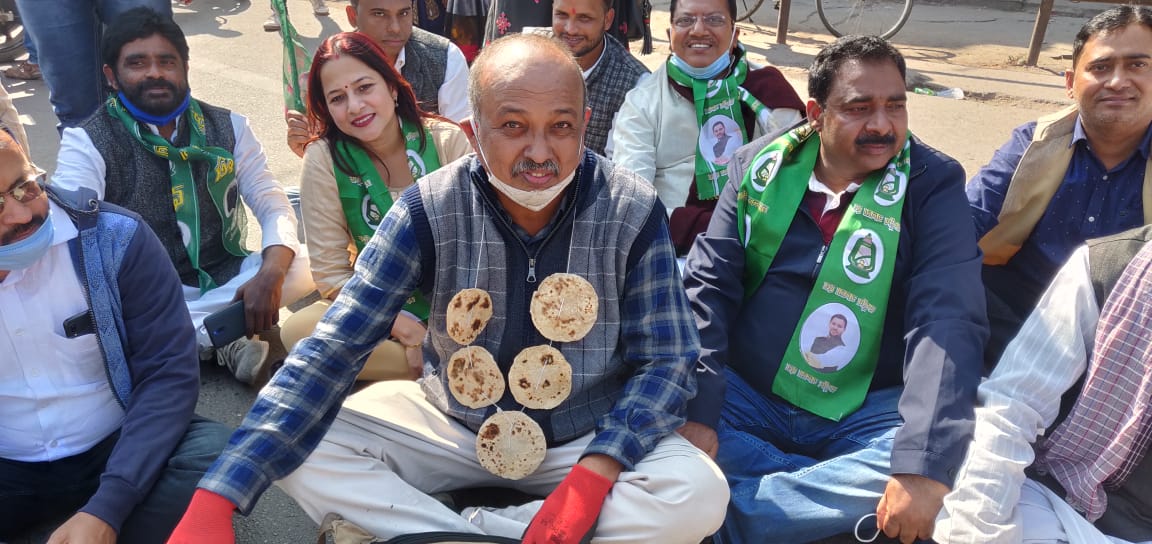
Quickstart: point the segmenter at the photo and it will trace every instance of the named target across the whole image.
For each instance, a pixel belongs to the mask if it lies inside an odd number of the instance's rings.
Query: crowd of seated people
[[[619,35],[620,0],[555,0],[524,5],[404,0],[351,0],[346,15],[354,30],[325,37],[312,57],[303,110],[286,112],[286,143],[301,159],[297,212],[244,115],[194,98],[188,80],[189,45],[169,6],[131,5],[109,17],[99,42],[101,99],[92,112],[60,109],[61,135],[54,172],[35,167],[25,132],[6,92],[0,95],[0,508],[0,543],[48,524],[52,542],[235,543],[234,514],[247,515],[270,485],[281,487],[318,525],[383,541],[417,535],[536,543],[623,542],[835,542],[879,537],[901,542],[1152,542],[1152,341],[1152,29],[1152,8],[1123,6],[1103,10],[1080,28],[1065,79],[1070,106],[1018,127],[974,176],[909,130],[906,63],[898,48],[876,36],[844,36],[820,50],[808,70],[804,101],[776,67],[756,65],[740,41],[734,0],[671,0],[668,56],[650,73]],[[213,361],[259,392],[235,429],[196,415],[201,364]],[[503,19],[489,43],[452,42],[466,18]],[[238,338],[220,341],[209,323],[232,307]],[[453,492],[492,488],[509,489],[474,504],[456,503]],[[249,213],[260,226],[258,248],[246,236]]]

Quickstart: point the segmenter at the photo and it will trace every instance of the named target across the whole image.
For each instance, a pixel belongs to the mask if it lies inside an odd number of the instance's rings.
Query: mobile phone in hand
[[[206,316],[203,323],[213,346],[218,349],[244,336],[246,332],[244,305],[243,300],[239,300],[220,310]]]

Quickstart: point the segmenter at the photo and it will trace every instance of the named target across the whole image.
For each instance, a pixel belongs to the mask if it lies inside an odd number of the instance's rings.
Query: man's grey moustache
[[[558,165],[551,161],[543,163],[536,163],[529,161],[521,161],[514,166],[512,170],[512,175],[515,176],[531,171],[546,170],[553,175],[559,175],[559,169]]]

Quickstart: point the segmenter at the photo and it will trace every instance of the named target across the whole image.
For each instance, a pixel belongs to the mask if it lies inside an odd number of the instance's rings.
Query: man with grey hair
[[[675,262],[665,217],[651,185],[584,148],[585,96],[579,67],[563,45],[541,36],[519,35],[495,41],[478,56],[469,81],[475,119],[467,128],[476,152],[421,179],[392,207],[364,251],[358,268],[312,336],[300,342],[258,399],[225,452],[202,482],[171,542],[230,542],[232,511],[249,512],[262,491],[276,479],[316,522],[333,512],[380,538],[434,531],[495,535],[533,542],[575,543],[587,538],[637,542],[698,541],[719,528],[728,500],[727,486],[715,463],[675,432],[696,385],[691,371],[698,352],[698,337]],[[376,383],[345,399],[361,366],[411,294],[418,289],[432,305],[424,346],[425,379]],[[588,327],[559,341],[536,305],[560,281],[583,283],[597,302],[580,315]],[[504,509],[468,508],[458,514],[429,495],[480,486],[505,486],[546,499]],[[553,366],[564,378],[553,403],[541,404],[532,398],[552,386],[529,377],[504,380],[524,369],[527,354],[542,350],[552,353],[536,367]],[[466,339],[451,326],[461,295],[480,296],[493,311]]]

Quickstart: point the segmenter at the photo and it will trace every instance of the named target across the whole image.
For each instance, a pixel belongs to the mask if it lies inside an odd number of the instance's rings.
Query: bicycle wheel
[[[759,9],[764,0],[736,0],[737,13],[736,20],[741,21],[748,19],[751,15]]]
[[[914,0],[817,0],[817,9],[819,17],[825,26],[834,36],[855,35],[875,35],[886,39],[896,34],[909,19]]]
[[[25,53],[23,42],[23,36],[24,30],[13,0],[0,0],[0,62],[11,62]]]

